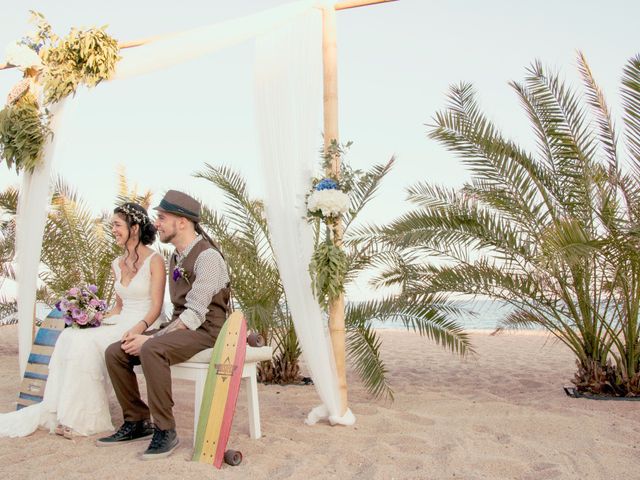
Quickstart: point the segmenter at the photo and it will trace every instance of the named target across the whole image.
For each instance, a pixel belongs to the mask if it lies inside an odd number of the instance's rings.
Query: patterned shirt
[[[214,295],[227,286],[230,281],[226,264],[218,250],[211,248],[200,253],[195,262],[194,266],[195,280],[186,296],[185,309],[178,318],[185,326],[192,330],[199,328],[205,320],[206,313]],[[181,252],[175,252],[177,266],[181,263],[193,248],[203,237],[199,235]]]

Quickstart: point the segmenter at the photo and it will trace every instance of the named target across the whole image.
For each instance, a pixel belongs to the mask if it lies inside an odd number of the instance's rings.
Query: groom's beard
[[[166,243],[171,243],[171,241],[175,238],[176,234],[177,233],[172,233],[170,234],[166,234],[165,236],[161,235],[160,234],[160,238],[161,242]]]

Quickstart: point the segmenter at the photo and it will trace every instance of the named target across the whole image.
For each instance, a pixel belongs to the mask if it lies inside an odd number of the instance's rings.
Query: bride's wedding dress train
[[[58,424],[70,428],[76,434],[91,435],[113,429],[109,408],[109,397],[111,386],[105,364],[104,351],[111,344],[119,340],[123,334],[143,318],[151,307],[151,257],[157,254],[151,254],[144,262],[127,286],[121,284],[121,272],[118,258],[113,263],[115,275],[115,291],[122,300],[122,313],[106,318],[101,327],[84,329],[66,328],[59,337],[50,360],[48,378],[42,402],[16,411],[0,415],[0,437],[19,437],[29,435],[41,426],[53,431]]]

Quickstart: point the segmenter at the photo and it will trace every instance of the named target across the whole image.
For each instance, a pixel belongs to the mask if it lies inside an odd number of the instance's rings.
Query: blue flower
[[[315,190],[319,191],[324,190],[338,189],[338,183],[333,180],[329,178],[324,178],[316,185]]]
[[[20,44],[25,45],[33,50],[37,53],[39,53],[40,49],[44,46],[44,42],[35,42],[32,38],[28,37],[23,37],[19,42]]]

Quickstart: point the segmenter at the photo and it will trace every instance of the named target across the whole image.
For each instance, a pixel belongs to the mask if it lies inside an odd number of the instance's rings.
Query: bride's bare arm
[[[162,310],[167,275],[166,275],[164,259],[159,255],[155,255],[151,260],[151,307],[149,311],[142,321],[147,324],[147,329],[158,317]]]

